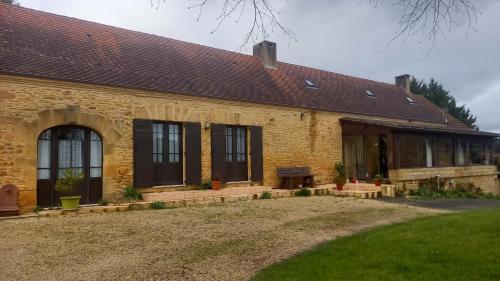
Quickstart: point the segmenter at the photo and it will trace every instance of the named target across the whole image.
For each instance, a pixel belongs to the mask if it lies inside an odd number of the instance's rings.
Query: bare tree
[[[467,26],[467,32],[472,28],[477,21],[478,14],[480,13],[474,4],[474,0],[397,0],[392,4],[399,6],[402,12],[399,22],[399,26],[391,42],[399,38],[406,39],[417,34],[421,34],[424,40],[429,40],[431,43],[431,50],[435,45],[438,35],[445,36],[445,30],[449,31],[455,26],[457,26],[464,22]],[[376,6],[382,4],[383,0],[369,0]]]
[[[473,0],[359,0],[361,3],[366,1],[375,7],[381,7],[390,2],[401,9],[401,15],[395,35],[389,43],[399,38],[406,39],[420,33],[423,37],[423,40],[430,40],[432,49],[435,45],[438,35],[444,35],[445,28],[449,30],[453,27],[465,21],[469,29],[472,28],[477,21],[477,16],[479,12],[475,5]],[[215,32],[231,18],[235,18],[238,23],[245,13],[249,13],[253,20],[243,39],[242,47],[251,41],[255,41],[268,38],[271,32],[277,29],[281,31],[291,40],[295,40],[295,33],[280,21],[280,11],[275,8],[272,3],[277,0],[226,0],[222,1],[210,0],[194,0],[194,4],[187,7],[190,9],[198,9],[197,20],[202,16],[203,11],[206,6],[215,2],[221,6],[221,11],[216,19],[217,23],[211,33]],[[152,6],[157,8],[167,0],[150,0]]]

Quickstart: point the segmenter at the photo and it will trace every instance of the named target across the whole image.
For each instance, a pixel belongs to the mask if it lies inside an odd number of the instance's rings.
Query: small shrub
[[[426,179],[419,182],[419,187],[415,190],[411,190],[409,194],[416,196],[426,198],[465,198],[469,199],[486,198],[497,199],[500,197],[490,193],[485,193],[482,189],[471,182],[460,182],[455,184],[447,189],[441,188],[442,184],[444,185],[447,181],[439,182],[440,189],[438,187],[436,178],[432,178],[430,179]]]
[[[311,194],[312,194],[310,189],[308,188],[303,188],[295,192],[295,196],[306,197],[311,196]]]
[[[105,206],[109,204],[108,200],[107,200],[103,198],[98,201],[98,205],[103,206]]]
[[[67,169],[64,173],[63,177],[59,178],[56,182],[54,190],[64,196],[70,196],[75,194],[75,187],[79,182],[83,180],[84,177],[82,172],[78,170],[74,169]]]
[[[201,186],[200,186],[202,190],[207,190],[212,188],[212,181],[209,179],[203,179],[201,183]]]
[[[134,186],[130,185],[125,188],[124,187],[123,195],[124,197],[129,199],[138,200],[142,199],[142,195]]]
[[[166,205],[165,202],[161,201],[153,201],[151,205],[151,209],[159,210],[160,209],[166,209]]]
[[[337,162],[335,165],[335,170],[336,170],[338,175],[342,175],[345,176],[345,166],[343,162]]]
[[[272,199],[272,193],[269,191],[265,191],[261,193],[260,198],[261,199]]]
[[[39,206],[36,206],[33,210],[34,213],[38,213],[44,210],[43,209],[43,208]]]

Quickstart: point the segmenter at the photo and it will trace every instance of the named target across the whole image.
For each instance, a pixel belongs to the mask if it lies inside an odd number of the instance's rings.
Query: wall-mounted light
[[[305,117],[305,115],[302,111],[300,115],[300,120],[303,120]]]
[[[209,130],[210,128],[210,122],[204,122],[204,128],[205,130]]]

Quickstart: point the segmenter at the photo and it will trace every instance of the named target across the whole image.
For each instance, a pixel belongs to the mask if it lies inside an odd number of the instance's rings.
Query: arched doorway
[[[38,138],[37,181],[37,205],[43,207],[59,206],[59,195],[54,189],[57,179],[63,175],[67,169],[75,169],[80,171],[84,174],[84,178],[77,188],[77,193],[82,196],[81,200],[81,204],[96,204],[102,197],[102,138],[94,131],[85,127],[68,125],[55,127],[48,129],[41,133]]]

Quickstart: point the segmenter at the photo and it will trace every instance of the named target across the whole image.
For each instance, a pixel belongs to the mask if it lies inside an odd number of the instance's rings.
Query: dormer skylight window
[[[407,96],[405,97],[407,101],[411,104],[416,104],[416,102],[410,97]]]
[[[374,93],[369,90],[365,90],[365,92],[368,97],[375,98],[377,97]]]
[[[306,87],[314,89],[317,89],[318,88],[315,83],[311,80],[307,79],[304,79],[304,84],[305,82]]]

